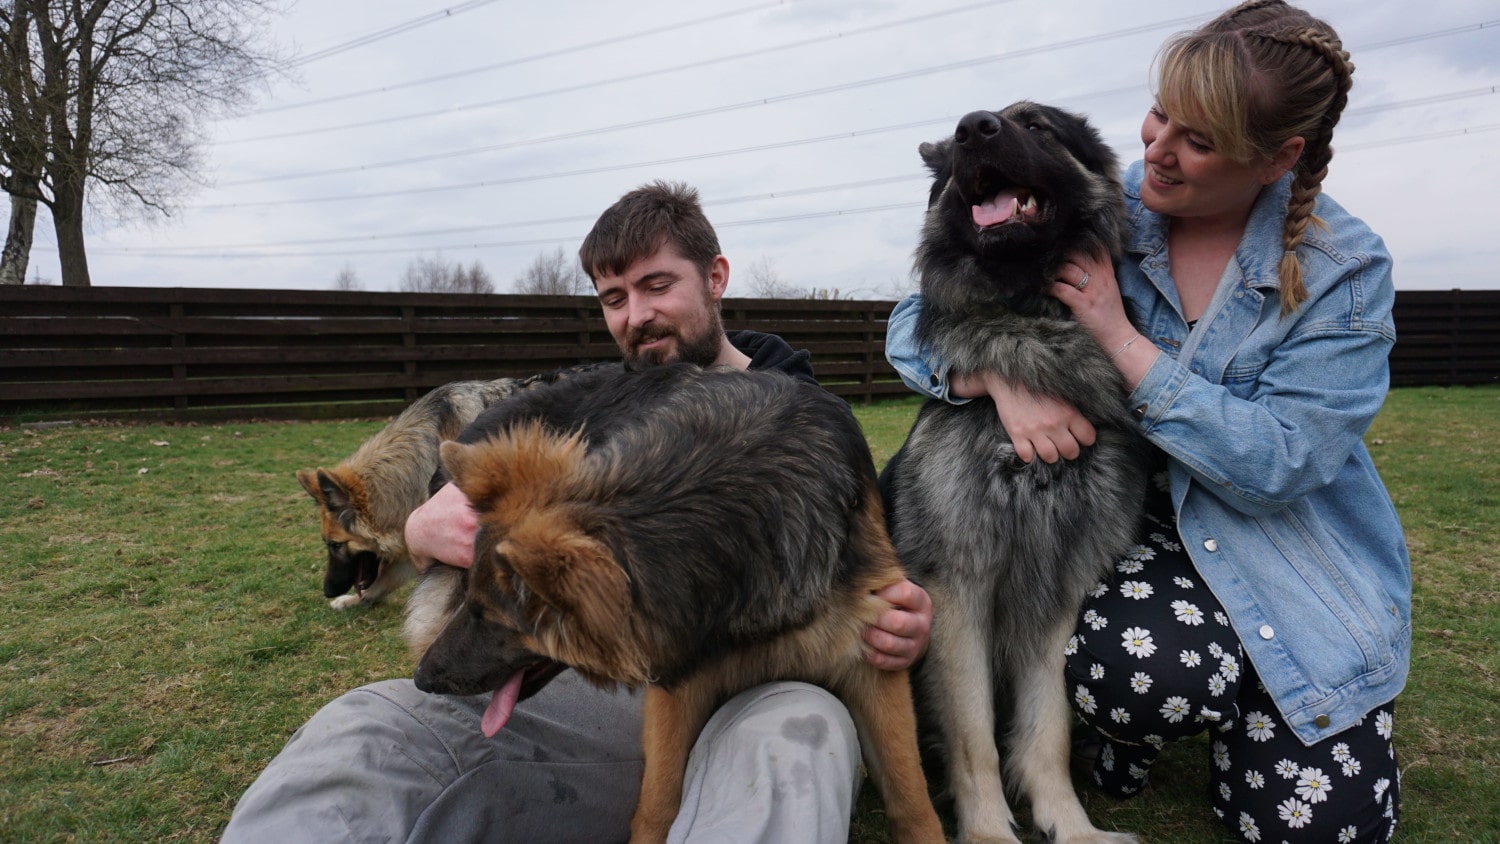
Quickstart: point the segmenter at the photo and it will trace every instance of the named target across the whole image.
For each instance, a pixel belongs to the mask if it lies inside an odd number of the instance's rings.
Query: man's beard
[[[716,309],[709,311],[707,322],[700,331],[690,335],[669,327],[649,328],[634,331],[627,339],[622,352],[626,368],[636,370],[671,362],[685,362],[704,367],[712,365],[718,358],[724,333],[720,316]],[[668,335],[676,340],[673,346],[640,351],[639,346]]]

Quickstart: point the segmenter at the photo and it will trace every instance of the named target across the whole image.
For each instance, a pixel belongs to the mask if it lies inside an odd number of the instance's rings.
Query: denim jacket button
[[[1203,547],[1210,552],[1216,552],[1218,548],[1218,542],[1214,539],[1210,538],[1203,543]]]
[[[1269,625],[1262,625],[1258,632],[1262,639],[1269,640],[1273,639],[1275,634],[1273,628]]]
[[[941,382],[937,374],[931,374],[929,378],[930,387],[931,386],[935,388],[940,386]]]
[[[1319,714],[1314,719],[1314,724],[1319,728],[1325,729],[1330,726],[1331,720],[1327,714]]]

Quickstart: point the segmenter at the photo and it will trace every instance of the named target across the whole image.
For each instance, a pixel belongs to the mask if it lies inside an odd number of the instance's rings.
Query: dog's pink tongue
[[[517,672],[508,679],[504,686],[494,692],[493,696],[482,717],[481,728],[486,738],[492,738],[504,727],[517,703],[524,672]]]
[[[974,224],[981,227],[992,226],[1006,221],[1016,214],[1019,207],[1019,202],[1015,194],[1010,192],[1002,192],[982,204],[972,206],[972,216]]]

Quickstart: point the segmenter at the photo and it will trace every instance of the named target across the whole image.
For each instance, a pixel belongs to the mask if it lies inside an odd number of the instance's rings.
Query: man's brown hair
[[[702,211],[696,189],[682,183],[655,181],[629,192],[602,213],[584,240],[579,252],[580,262],[591,279],[596,280],[602,275],[620,275],[635,261],[648,257],[667,244],[671,244],[679,255],[693,264],[706,279],[720,248],[716,233]]]

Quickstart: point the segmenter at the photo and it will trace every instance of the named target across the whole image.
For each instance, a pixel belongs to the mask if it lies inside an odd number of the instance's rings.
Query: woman
[[[1157,448],[1160,466],[1139,545],[1117,564],[1119,575],[1090,595],[1069,648],[1067,683],[1078,715],[1103,738],[1092,767],[1096,783],[1120,797],[1139,793],[1163,744],[1211,729],[1210,799],[1219,818],[1248,841],[1387,841],[1396,823],[1399,784],[1391,734],[1393,700],[1407,679],[1410,639],[1410,565],[1399,520],[1361,439],[1388,388],[1387,354],[1393,342],[1391,260],[1381,239],[1320,191],[1331,155],[1330,141],[1351,86],[1352,63],[1331,26],[1279,0],[1254,0],[1166,43],[1159,58],[1158,96],[1141,126],[1144,158],[1125,173],[1125,198],[1133,227],[1122,266],[1082,254],[1062,266],[1050,290],[1107,351],[1124,377],[1142,434]],[[1023,459],[1073,459],[1093,441],[1094,430],[1071,407],[1011,387],[991,372],[954,373],[916,344],[913,332],[921,300],[904,300],[891,316],[887,354],[910,387],[954,402],[989,394]]]

